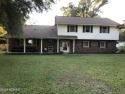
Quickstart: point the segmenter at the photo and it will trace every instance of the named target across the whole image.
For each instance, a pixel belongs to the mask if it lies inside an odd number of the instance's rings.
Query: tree
[[[125,41],[125,30],[123,31],[124,30],[120,30],[119,39],[121,41]]]
[[[102,7],[108,3],[108,0],[81,0],[77,6],[76,7],[73,3],[69,3],[68,7],[62,7],[61,10],[63,11],[63,15],[66,16],[73,16],[76,17],[74,16],[87,17],[98,17],[99,16],[98,13],[101,12],[100,9]]]
[[[6,34],[7,33],[2,26],[1,28],[0,26],[0,37]]]
[[[79,10],[77,6],[76,8],[74,4],[70,2],[68,6],[69,7],[62,7],[61,10],[63,11],[63,15],[66,16],[73,16],[74,17],[79,15],[80,10]]]
[[[32,11],[43,12],[41,11],[46,10],[50,9],[50,8],[52,4],[53,2],[54,4],[54,0],[0,0],[0,26],[1,26],[6,30],[8,34],[15,35],[17,35],[21,33],[23,25],[24,25],[26,21],[29,17],[29,13],[34,12]]]
[[[123,24],[117,25],[117,29],[119,29],[119,40],[121,41],[125,41],[125,21],[124,19]]]

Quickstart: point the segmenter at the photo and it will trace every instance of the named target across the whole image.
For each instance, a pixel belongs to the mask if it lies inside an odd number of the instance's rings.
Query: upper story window
[[[77,32],[77,26],[75,25],[68,25],[68,29],[67,27],[68,30],[66,31],[71,32]]]
[[[83,26],[83,32],[86,33],[92,33],[93,31],[93,26]]]
[[[100,33],[109,33],[110,29],[108,26],[100,26]]]

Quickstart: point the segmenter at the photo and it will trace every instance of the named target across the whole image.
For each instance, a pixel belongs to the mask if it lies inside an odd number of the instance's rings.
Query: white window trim
[[[48,46],[48,52],[53,52],[53,46]]]
[[[91,33],[91,26],[85,26],[85,34],[86,33]],[[88,30],[86,28],[89,27],[89,32],[86,32]]]
[[[77,32],[77,26],[76,25],[69,25],[69,32]],[[75,31],[72,31],[70,30],[71,26],[74,26],[75,27]]]
[[[100,48],[106,48],[106,42],[104,41],[100,41]],[[104,46],[101,46],[101,42],[105,43],[104,44]]]
[[[90,42],[88,41],[83,41],[83,47],[85,48],[89,48],[90,46]],[[89,43],[88,44],[88,46],[85,46],[84,43],[85,42]]]
[[[101,26],[102,28],[101,29],[101,33],[108,33],[108,27],[106,26]],[[103,32],[103,27],[106,27],[106,32]]]

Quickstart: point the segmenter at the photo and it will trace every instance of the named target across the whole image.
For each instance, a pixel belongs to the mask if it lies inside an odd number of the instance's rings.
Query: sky
[[[26,23],[26,24],[31,25],[54,25],[55,21],[55,16],[62,16],[62,11],[59,9],[63,6],[67,6],[69,2],[74,2],[72,3],[77,4],[79,0],[57,0],[56,4],[52,5],[51,11],[50,9],[48,12],[43,11],[45,12],[41,13],[38,13],[34,12],[30,14],[30,18]],[[101,8],[100,10],[103,12],[98,14],[100,15],[100,16],[104,18],[109,18],[121,24],[123,23],[123,20],[125,20],[125,0],[109,0],[109,3]]]

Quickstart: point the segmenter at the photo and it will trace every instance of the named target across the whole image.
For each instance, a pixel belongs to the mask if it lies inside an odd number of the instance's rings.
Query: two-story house
[[[119,32],[116,27],[119,23],[116,22],[107,18],[90,18],[76,17],[72,17],[56,16],[55,19],[55,25],[53,26],[34,25],[30,25],[24,26],[22,35],[20,37],[16,37],[8,36],[7,41],[8,46],[7,48],[7,52],[20,52],[25,53],[29,52],[46,53],[58,53],[62,52],[67,53],[115,53],[116,51],[116,43],[118,39],[119,41]]]

